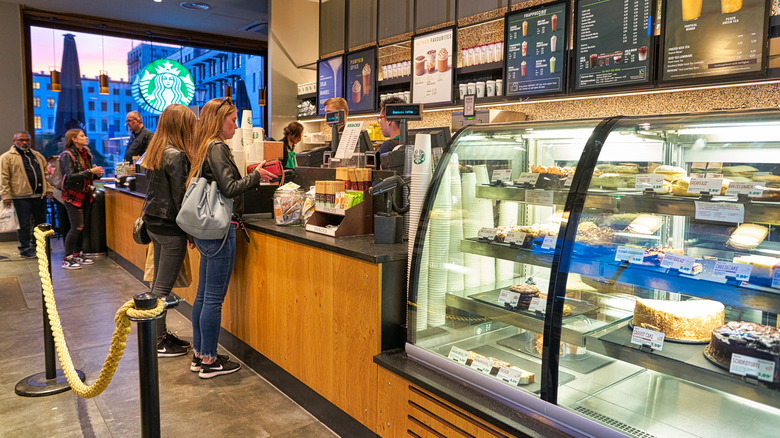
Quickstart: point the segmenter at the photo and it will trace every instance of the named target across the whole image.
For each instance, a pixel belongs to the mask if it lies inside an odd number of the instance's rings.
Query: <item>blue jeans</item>
[[[193,339],[192,343],[194,352],[204,359],[216,358],[221,319],[222,306],[227,292],[236,252],[236,230],[235,225],[231,224],[224,247],[214,256],[208,257],[204,254],[212,254],[222,245],[222,239],[208,240],[194,239],[195,244],[201,255],[199,270],[199,281],[197,292],[192,311]]]

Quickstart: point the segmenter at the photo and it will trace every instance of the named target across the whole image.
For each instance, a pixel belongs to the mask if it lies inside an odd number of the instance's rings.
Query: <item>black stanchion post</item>
[[[56,355],[55,344],[48,316],[47,305],[43,291],[43,284],[42,286],[42,301],[44,338],[45,368],[45,372],[36,374],[28,377],[17,383],[15,390],[16,395],[33,397],[46,396],[61,393],[70,389],[70,385],[68,383],[64,373],[56,368]],[[51,279],[51,248],[50,235],[45,238],[45,250],[49,268],[49,275]],[[42,224],[37,227],[44,231],[49,231],[52,227],[48,224]],[[79,378],[84,382],[85,376],[82,371],[76,370]]]
[[[156,340],[156,323],[160,316],[152,318],[129,318],[137,323],[140,390],[142,438],[160,437],[160,417],[158,371]],[[147,310],[154,309],[157,304],[157,298],[149,293],[136,294],[134,298],[136,310]]]

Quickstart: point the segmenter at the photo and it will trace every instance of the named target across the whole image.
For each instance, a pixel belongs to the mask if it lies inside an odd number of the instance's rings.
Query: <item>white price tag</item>
[[[482,239],[494,240],[497,233],[497,229],[493,228],[481,228],[478,232],[477,238]]]
[[[537,297],[532,299],[528,310],[533,312],[537,312],[546,313],[546,299],[542,299]]]
[[[457,362],[465,365],[468,358],[468,353],[467,351],[454,346],[453,346],[450,351],[448,358]]]
[[[517,231],[508,231],[505,240],[506,243],[513,243],[521,245],[525,242],[526,233],[521,232]]]
[[[557,240],[557,236],[551,235],[547,235],[549,236],[545,236],[543,242],[541,246],[542,249],[554,249],[556,245]]]
[[[755,172],[753,173],[754,177],[758,176],[762,176],[769,175],[772,173],[770,172]]]
[[[625,261],[627,260],[631,263],[642,263],[644,259],[645,250],[644,248],[640,248],[625,246],[619,246],[616,253],[615,261]]]
[[[497,376],[500,380],[504,381],[511,384],[511,385],[516,386],[520,383],[521,379],[523,380],[523,374],[522,370],[514,369],[507,367],[503,366],[499,368]]]
[[[516,307],[521,297],[521,294],[506,289],[502,289],[499,294],[498,301],[499,304],[503,304],[508,303],[511,307]]]
[[[631,343],[642,346],[643,345],[649,345],[653,350],[662,351],[665,336],[664,333],[652,330],[634,326],[632,334]]]
[[[698,194],[701,192],[706,192],[712,194],[720,194],[721,189],[722,185],[722,179],[718,178],[697,178],[691,180],[688,187],[688,193],[694,193]]]
[[[732,354],[729,372],[733,374],[756,377],[760,380],[764,381],[773,382],[774,378],[774,370],[775,366],[774,362],[755,358],[748,356],[736,354]]]
[[[715,275],[721,275],[729,277],[734,277],[740,281],[749,281],[750,276],[752,271],[753,265],[740,264],[723,261],[716,261],[713,271]]]
[[[731,196],[736,196],[740,194],[744,194],[750,197],[761,197],[763,193],[763,189],[760,183],[742,182],[731,182],[728,187],[726,191],[726,195]]]
[[[744,205],[739,203],[716,203],[700,201],[695,201],[695,218],[699,220],[705,220],[732,223],[744,223]]]
[[[695,258],[677,254],[669,253],[665,253],[661,263],[661,267],[666,268],[676,269],[682,273],[691,274],[692,272],[695,261]]]
[[[498,169],[493,171],[492,177],[492,181],[509,181],[511,180],[511,176],[512,170],[510,169]]]
[[[705,175],[706,178],[715,179],[723,179],[723,177],[724,177],[722,173],[719,173],[707,172]]]
[[[655,192],[662,192],[663,190],[664,176],[659,174],[639,174],[641,175],[636,175],[635,188],[641,190],[650,189]]]
[[[489,375],[491,370],[493,366],[493,362],[487,358],[482,356],[478,356],[474,358],[471,364],[471,368],[476,369],[476,370]]]
[[[567,188],[571,187],[573,180],[573,175],[569,175],[564,181],[564,187]]]
[[[520,176],[515,182],[520,185],[527,183],[532,185],[536,184],[540,175],[541,174],[533,173],[529,173],[525,172],[520,174]]]
[[[772,280],[771,287],[780,289],[780,268],[775,268],[773,274]]]
[[[543,205],[548,206],[552,206],[554,202],[554,191],[538,190],[525,190],[525,200],[526,204]]]

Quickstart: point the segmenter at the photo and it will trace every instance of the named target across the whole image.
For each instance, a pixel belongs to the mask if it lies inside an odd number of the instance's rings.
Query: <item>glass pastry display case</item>
[[[416,235],[410,278],[408,356],[452,375],[517,408],[539,412],[561,426],[600,436],[771,436],[780,420],[780,332],[777,315],[780,304],[780,136],[780,110],[758,110],[716,113],[471,126],[458,132],[437,166]]]

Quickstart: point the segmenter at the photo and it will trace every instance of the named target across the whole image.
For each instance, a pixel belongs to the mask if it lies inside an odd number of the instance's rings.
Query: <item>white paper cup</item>
[[[476,92],[476,83],[474,82],[470,82],[468,83],[467,84],[467,94],[475,94]]]
[[[496,81],[492,80],[488,80],[490,81],[486,81],[486,96],[489,97],[494,97],[496,94]]]
[[[481,98],[481,97],[485,97],[486,85],[487,84],[483,81],[480,81],[476,82],[476,97]]]
[[[462,100],[467,93],[468,91],[468,84],[466,83],[463,83],[459,84],[459,98]]]
[[[242,113],[241,124],[241,128],[244,129],[251,129],[253,125],[253,121],[252,120],[253,116],[251,110],[244,110]]]
[[[496,82],[495,87],[495,95],[498,96],[502,96],[503,94],[503,81],[502,79],[498,79],[494,82]]]
[[[253,142],[260,141],[262,142],[264,139],[264,129],[261,127],[255,127],[253,128],[252,129],[252,136]]]

